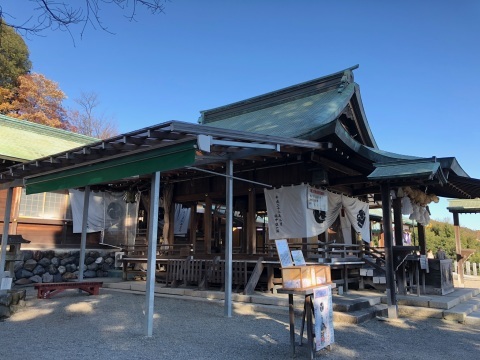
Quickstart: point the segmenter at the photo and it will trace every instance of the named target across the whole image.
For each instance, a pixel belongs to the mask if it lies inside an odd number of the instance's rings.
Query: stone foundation
[[[79,267],[80,251],[69,251],[63,252],[50,250],[48,251],[40,251],[22,250],[23,260],[15,262],[14,269],[14,279],[13,283],[16,285],[25,285],[35,283],[42,283],[63,282],[78,278],[79,272]],[[108,277],[108,271],[114,269],[115,261],[115,252],[86,251],[85,256],[85,263],[83,277],[85,278]]]

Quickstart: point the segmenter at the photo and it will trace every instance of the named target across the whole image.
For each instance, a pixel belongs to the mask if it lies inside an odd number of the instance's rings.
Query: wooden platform
[[[38,283],[33,286],[38,290],[37,298],[42,299],[48,299],[57,294],[65,290],[70,289],[79,289],[86,292],[91,295],[99,295],[99,288],[103,286],[103,282],[71,282],[49,283]]]

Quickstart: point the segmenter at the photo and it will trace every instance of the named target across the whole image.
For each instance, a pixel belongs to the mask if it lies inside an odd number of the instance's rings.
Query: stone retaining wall
[[[41,283],[62,282],[78,278],[79,268],[80,251],[39,251],[23,250],[23,261],[16,261],[14,267],[14,284],[19,285],[24,285],[34,283]],[[114,269],[115,261],[115,252],[86,251],[85,255],[84,278],[107,277],[109,270]]]

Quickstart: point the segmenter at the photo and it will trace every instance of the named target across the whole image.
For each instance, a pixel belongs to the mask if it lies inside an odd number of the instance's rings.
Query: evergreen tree
[[[10,89],[14,88],[17,84],[17,80],[20,75],[24,75],[30,72],[32,65],[29,58],[29,50],[22,37],[16,33],[14,29],[6,24],[1,18],[0,21],[0,87]]]

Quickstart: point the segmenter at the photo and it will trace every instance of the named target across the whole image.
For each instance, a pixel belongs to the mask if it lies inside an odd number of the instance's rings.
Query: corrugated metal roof
[[[303,138],[308,139],[308,136],[311,131],[329,123],[337,118],[348,103],[355,90],[354,83],[350,84],[341,92],[334,90],[301,98],[288,102],[251,112],[246,113],[221,120],[209,123],[209,126],[233,130],[245,131],[269,135],[297,138]]]
[[[0,145],[0,158],[17,161],[31,160],[44,157],[94,142],[99,140],[98,139],[34,123],[28,121],[11,118],[6,116],[0,115],[0,134],[1,138]]]

